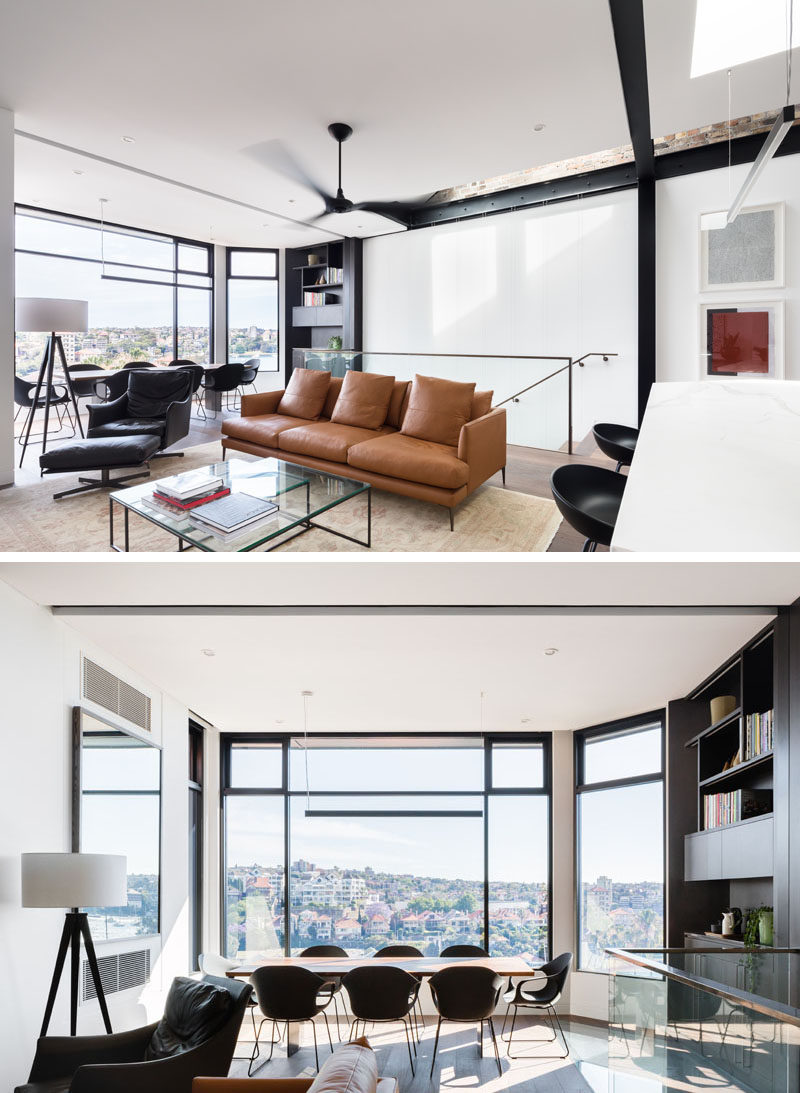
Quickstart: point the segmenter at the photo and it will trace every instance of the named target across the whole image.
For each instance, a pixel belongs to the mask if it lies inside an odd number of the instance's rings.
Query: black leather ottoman
[[[53,494],[54,499],[95,489],[111,488],[130,480],[149,476],[149,467],[136,473],[117,477],[112,479],[110,475],[112,468],[145,466],[160,448],[161,438],[153,435],[138,434],[130,436],[91,438],[51,449],[42,454],[39,459],[42,475],[72,471],[78,472],[98,470],[102,473],[100,479],[79,477],[80,486]]]

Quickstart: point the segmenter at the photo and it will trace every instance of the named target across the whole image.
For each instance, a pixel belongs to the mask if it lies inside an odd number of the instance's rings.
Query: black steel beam
[[[716,143],[655,156],[655,174],[657,180],[728,167],[728,140],[722,140]],[[764,144],[766,132],[748,136],[736,138],[731,142],[730,160],[733,166],[753,163]],[[775,154],[775,158],[800,153],[800,124],[795,124],[785,137]]]
[[[623,94],[637,173],[640,180],[653,178],[655,174],[653,144],[651,132],[643,5],[642,0],[609,0],[609,4]]]

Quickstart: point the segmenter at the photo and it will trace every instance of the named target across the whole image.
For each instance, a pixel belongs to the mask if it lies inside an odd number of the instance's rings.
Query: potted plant
[[[773,942],[773,928],[774,916],[772,907],[763,905],[749,910],[743,934],[744,948],[752,948],[758,944],[771,946]]]

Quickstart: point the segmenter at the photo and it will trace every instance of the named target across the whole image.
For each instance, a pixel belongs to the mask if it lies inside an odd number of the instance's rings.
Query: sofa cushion
[[[380,428],[385,422],[395,382],[395,377],[371,373],[349,371],[346,375],[331,418],[334,423],[358,428],[375,429]]]
[[[348,449],[354,445],[394,431],[387,428],[375,430],[358,428],[331,422],[317,422],[284,431],[279,435],[279,445],[282,450],[346,464]]]
[[[401,427],[406,400],[411,386],[410,381],[404,380],[395,380],[385,424],[393,427],[397,429]]]
[[[289,383],[278,406],[278,413],[304,419],[314,420],[320,416],[324,407],[330,383],[330,372],[296,368],[292,373]]]
[[[475,391],[472,399],[470,420],[475,420],[490,412],[492,405],[493,391]]]
[[[308,425],[314,423],[309,419],[298,418],[293,416],[277,414],[265,414],[242,418],[231,418],[222,423],[222,435],[270,448],[278,448],[278,438],[281,432],[303,425]]]
[[[145,1053],[146,1060],[165,1058],[179,1054],[203,1043],[212,1037],[224,1024],[229,1014],[232,1000],[230,992],[209,982],[177,976],[173,981],[167,997],[164,1014],[154,1032]]]
[[[334,1054],[328,1056],[310,1086],[307,1093],[376,1093],[378,1081],[377,1065],[374,1053],[368,1041],[364,1036],[337,1049]]]
[[[403,435],[452,447],[457,446],[461,429],[470,419],[475,384],[457,382],[434,377],[416,375],[412,383],[408,405],[401,428]]]
[[[322,413],[322,417],[330,420],[337,400],[342,387],[343,377],[337,377],[331,376],[329,387]]]
[[[355,445],[348,450],[347,462],[351,467],[366,470],[396,478],[444,488],[456,489],[468,483],[469,468],[466,463],[458,459],[454,447],[442,445],[397,433],[393,433],[377,439],[369,440]]]

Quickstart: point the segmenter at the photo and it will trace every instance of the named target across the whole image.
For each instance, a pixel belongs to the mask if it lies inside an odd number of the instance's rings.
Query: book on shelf
[[[304,299],[303,304],[307,306],[315,307],[338,302],[336,298],[328,293],[324,292],[305,291],[303,295]]]
[[[212,502],[191,514],[193,519],[202,525],[210,527],[214,531],[228,535],[241,530],[278,510],[278,504],[243,493],[236,493]]]
[[[747,714],[745,718],[745,759],[751,759],[773,750],[774,709],[770,709],[764,712]]]
[[[756,816],[770,812],[772,808],[772,792],[741,788],[733,791],[703,795],[703,829],[707,830],[729,825]]]
[[[153,498],[178,511],[187,511],[230,494],[230,487],[213,487],[208,492],[191,498],[187,500],[180,500],[163,493],[157,487],[153,491]]]
[[[224,483],[223,477],[203,469],[185,472],[157,481],[154,486],[162,495],[181,501],[189,500],[203,495],[223,487]]]

